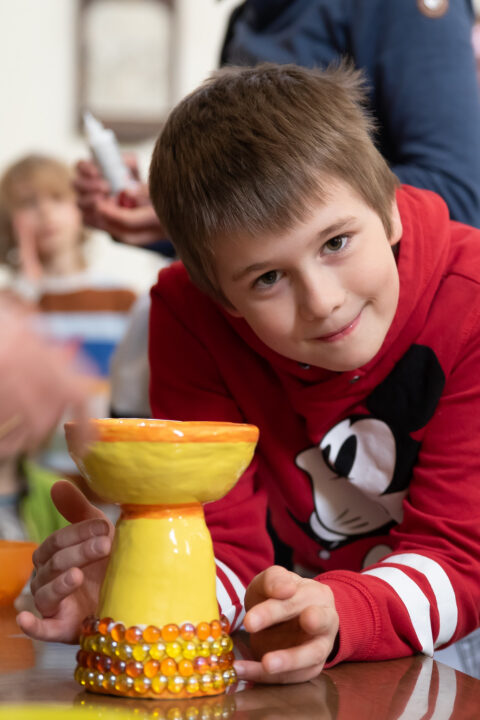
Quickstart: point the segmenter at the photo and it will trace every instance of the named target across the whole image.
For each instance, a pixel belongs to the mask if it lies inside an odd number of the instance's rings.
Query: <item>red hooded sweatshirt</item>
[[[338,373],[299,364],[281,356],[264,345],[242,319],[233,318],[193,286],[179,262],[162,271],[152,293],[150,337],[151,401],[154,417],[254,423],[261,431],[254,461],[227,497],[204,508],[213,539],[218,568],[217,593],[222,610],[236,626],[242,621],[244,588],[256,573],[274,561],[265,519],[266,503],[275,535],[291,553],[294,568],[331,586],[340,620],[339,648],[333,663],[345,660],[377,660],[433,651],[462,637],[480,624],[480,231],[451,221],[445,203],[434,193],[403,186],[397,196],[403,228],[397,260],[401,289],[397,311],[380,351],[368,364],[354,371]]]

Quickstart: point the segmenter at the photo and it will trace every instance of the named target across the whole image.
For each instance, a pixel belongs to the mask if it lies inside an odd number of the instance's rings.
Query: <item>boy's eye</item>
[[[348,242],[348,237],[345,235],[339,235],[329,240],[324,244],[324,248],[327,253],[335,253],[340,251],[344,249]]]
[[[278,280],[280,276],[279,272],[275,270],[272,270],[265,273],[255,280],[255,285],[259,287],[269,287],[274,285]]]

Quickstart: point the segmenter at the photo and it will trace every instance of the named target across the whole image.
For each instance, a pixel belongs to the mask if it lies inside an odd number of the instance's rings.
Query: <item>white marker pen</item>
[[[110,183],[112,194],[116,194],[123,190],[135,187],[136,183],[131,174],[122,157],[114,132],[110,129],[106,128],[87,110],[83,115],[85,131],[91,151],[104,177]]]

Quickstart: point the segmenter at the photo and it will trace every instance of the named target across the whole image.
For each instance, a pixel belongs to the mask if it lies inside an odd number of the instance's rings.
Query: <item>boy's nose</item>
[[[310,320],[324,318],[328,317],[338,308],[343,304],[346,292],[333,273],[326,271],[303,279],[299,300],[299,311],[303,319]]]

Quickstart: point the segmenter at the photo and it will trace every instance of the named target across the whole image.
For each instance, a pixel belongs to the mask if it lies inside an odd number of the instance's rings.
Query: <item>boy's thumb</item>
[[[99,509],[89,502],[82,492],[74,485],[70,482],[65,480],[59,480],[51,487],[51,496],[54,504],[63,517],[71,523],[79,522],[90,519],[98,518],[105,519],[104,513]]]

